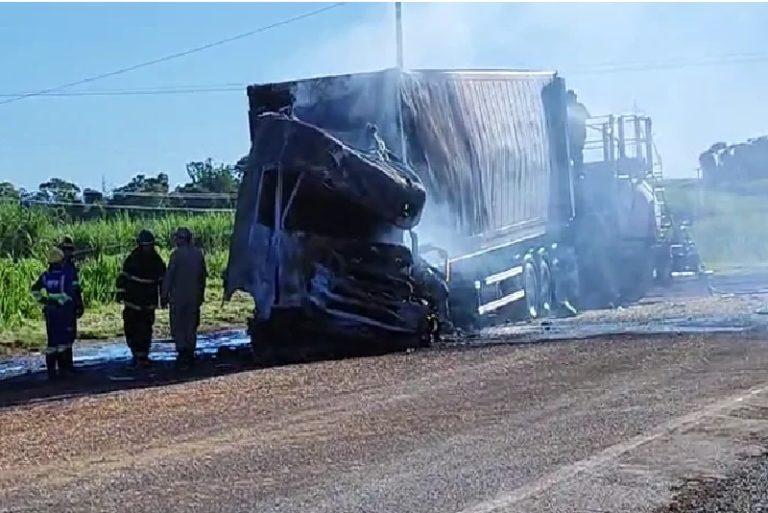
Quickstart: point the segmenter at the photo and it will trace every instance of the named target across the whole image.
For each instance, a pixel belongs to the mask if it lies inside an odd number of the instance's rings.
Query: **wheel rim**
[[[552,291],[552,287],[551,272],[547,263],[542,261],[540,284],[540,291],[541,311],[542,315],[546,315],[551,311]]]
[[[524,273],[523,277],[525,298],[528,314],[532,319],[538,317],[538,308],[539,304],[538,295],[538,286],[535,268],[531,262],[527,262],[524,266]]]

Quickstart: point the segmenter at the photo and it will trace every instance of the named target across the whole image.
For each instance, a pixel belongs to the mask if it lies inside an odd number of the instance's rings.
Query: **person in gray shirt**
[[[202,251],[192,244],[192,233],[186,228],[179,228],[174,235],[174,241],[177,248],[171,254],[166,275],[163,284],[163,295],[167,299],[169,306],[171,333],[177,350],[177,367],[187,370],[194,362],[194,355],[196,347],[197,330],[200,322],[200,309],[204,300],[207,275],[207,269]]]

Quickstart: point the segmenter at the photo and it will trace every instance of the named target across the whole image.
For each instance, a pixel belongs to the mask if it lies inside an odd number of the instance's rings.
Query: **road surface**
[[[503,345],[499,342],[521,342],[514,333],[499,331],[477,347],[451,347],[401,354],[264,369],[232,368],[231,373],[203,371],[179,383],[162,376],[133,385],[73,390],[66,394],[34,393],[28,396],[3,388],[0,416],[0,511],[251,512],[398,512],[420,513],[716,511],[707,509],[672,509],[674,504],[691,506],[702,492],[690,483],[735,476],[750,458],[760,458],[768,444],[768,338],[764,329],[728,332],[611,334],[611,330],[596,338],[553,340]],[[753,319],[763,297],[686,300],[672,319]],[[643,311],[675,310],[674,299],[603,315],[606,326],[643,319]],[[589,314],[590,323],[599,323],[600,314]],[[14,381],[16,389],[35,381]]]
[[[762,432],[768,408],[768,345],[761,336],[697,336],[633,338],[415,353],[251,371],[182,384],[7,408],[0,411],[0,511],[100,511],[355,512],[652,511],[670,497],[669,486],[692,472],[710,476],[735,463],[739,451],[748,451]]]

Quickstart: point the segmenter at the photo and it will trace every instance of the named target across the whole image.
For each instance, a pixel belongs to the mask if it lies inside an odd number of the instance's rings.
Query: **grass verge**
[[[214,286],[207,289],[205,302],[201,312],[200,332],[203,333],[232,328],[245,328],[247,319],[252,314],[253,302],[248,295],[237,292],[230,302],[222,303],[223,293],[221,286]],[[78,343],[100,340],[122,339],[123,335],[122,306],[116,303],[100,304],[88,309],[78,323]],[[0,355],[7,355],[39,350],[46,346],[45,326],[42,320],[26,318],[13,328],[0,331]],[[154,334],[156,338],[166,338],[170,336],[168,309],[157,311]]]

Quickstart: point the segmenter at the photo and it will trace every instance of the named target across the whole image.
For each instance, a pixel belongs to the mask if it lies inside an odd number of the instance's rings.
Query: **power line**
[[[122,74],[196,53],[218,46],[248,37],[313,16],[320,14],[344,5],[344,1],[301,14],[246,32],[227,38],[144,62],[86,78],[45,89],[28,93],[1,101],[0,105],[19,101],[30,97],[43,95],[106,78]]]
[[[242,92],[248,84],[244,83],[227,83],[227,84],[203,86],[192,85],[186,86],[149,86],[126,89],[99,90],[60,92],[33,92],[1,93],[0,98],[11,98],[11,101],[30,96],[62,98],[60,97],[142,96],[213,93],[218,92]],[[570,75],[605,74],[640,71],[671,69],[678,69],[695,66],[709,66],[764,62],[768,61],[768,53],[756,53],[754,54],[740,54],[702,60],[685,60],[625,63],[603,64],[588,68],[576,69],[566,74]]]
[[[679,59],[672,61],[664,61],[633,63],[617,63],[610,65],[602,65],[590,68],[577,69],[570,72],[570,74],[605,74],[638,71],[644,71],[670,69],[681,69],[686,67],[705,66],[712,66],[751,63],[758,63],[768,61],[768,53],[764,53],[741,54],[729,55],[712,58],[695,60]]]
[[[243,92],[246,85],[244,84],[237,87],[231,86],[227,87],[193,88],[183,88],[173,89],[169,88],[163,89],[132,89],[101,91],[52,92],[36,94],[36,96],[43,97],[66,97],[89,96],[121,96],[134,95],[138,96],[147,95],[195,94],[199,93],[220,92]],[[0,98],[19,98],[28,93],[6,93],[0,94]]]

